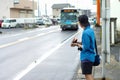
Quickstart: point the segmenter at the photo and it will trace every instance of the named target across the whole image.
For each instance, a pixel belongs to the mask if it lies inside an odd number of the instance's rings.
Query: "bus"
[[[78,17],[79,13],[78,9],[72,8],[63,8],[65,9],[61,9],[61,13],[60,18],[61,22],[60,20],[60,27],[62,30],[71,29],[78,30]]]

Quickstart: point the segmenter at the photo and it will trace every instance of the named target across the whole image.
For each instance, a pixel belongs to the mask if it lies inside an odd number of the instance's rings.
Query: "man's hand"
[[[77,46],[77,40],[79,39],[75,38],[72,40],[71,47],[73,47]]]
[[[78,43],[71,43],[71,47],[79,46],[78,45]]]
[[[72,41],[72,43],[77,43],[78,39],[76,38],[75,37]]]

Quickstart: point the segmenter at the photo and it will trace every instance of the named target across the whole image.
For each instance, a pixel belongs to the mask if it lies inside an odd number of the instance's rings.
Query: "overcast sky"
[[[96,7],[97,6],[93,5],[93,0],[39,0],[39,5],[40,11],[42,16],[43,15],[45,14],[45,3],[47,6],[47,13],[48,15],[52,15],[52,8],[51,8],[53,4],[65,3],[69,3],[74,6],[81,9],[90,9],[93,11],[91,12],[96,12]],[[37,16],[37,11],[36,14]],[[37,1],[38,1],[38,0],[35,0]]]

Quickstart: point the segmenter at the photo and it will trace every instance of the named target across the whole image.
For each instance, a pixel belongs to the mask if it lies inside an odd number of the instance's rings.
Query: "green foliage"
[[[25,24],[24,27],[24,29],[30,29],[37,28],[39,27],[35,24]]]

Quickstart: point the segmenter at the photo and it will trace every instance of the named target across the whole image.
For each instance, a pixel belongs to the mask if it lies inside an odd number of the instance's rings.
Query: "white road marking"
[[[9,43],[1,45],[0,44],[0,48],[2,48],[10,46],[24,41],[36,38],[37,37],[49,34],[53,32],[55,32],[61,30],[60,29],[56,30],[50,31],[46,33],[42,33],[32,37],[26,37],[18,40],[14,42]]]
[[[42,34],[38,34],[34,37],[38,37],[41,36],[46,34],[44,33],[40,33]]]
[[[36,31],[29,31],[25,33],[31,33]]]
[[[54,28],[58,26],[52,27],[54,26],[46,28],[38,29],[34,30],[21,33],[14,34],[8,35],[3,36],[2,38],[5,38],[12,37],[24,34],[29,33],[35,32],[38,31],[48,30]]]
[[[17,36],[22,34],[23,33],[19,33],[12,36]]]
[[[29,39],[29,37],[24,37],[26,38],[19,39],[18,42],[21,42]]]
[[[30,71],[43,61],[52,54],[54,53],[52,52],[54,52],[66,43],[71,39],[77,35],[77,34],[81,32],[78,32],[72,36],[62,43],[58,45],[50,51],[49,51],[42,56],[38,59],[31,63],[27,68],[23,70],[14,78],[12,79],[15,80],[19,80],[23,77]]]
[[[14,42],[12,42],[4,45],[0,45],[0,48],[3,48],[8,46],[13,45],[18,43],[18,41]]]
[[[2,45],[0,45],[0,48],[2,48],[13,45],[21,42],[29,39],[27,36],[26,38],[20,39],[17,41],[6,44]]]

